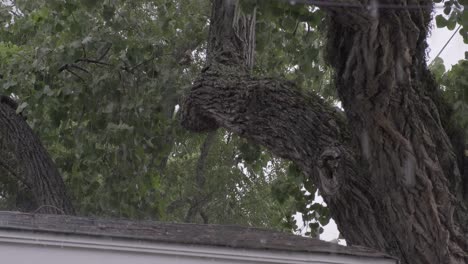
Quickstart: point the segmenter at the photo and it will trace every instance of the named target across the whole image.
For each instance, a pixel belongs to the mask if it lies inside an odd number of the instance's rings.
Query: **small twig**
[[[112,66],[114,65],[104,62],[103,62],[99,60],[90,59],[86,58],[80,58],[82,59],[78,59],[74,62],[78,63],[79,62],[83,62],[97,64],[108,66]]]
[[[132,71],[140,66],[149,62],[155,59],[156,59],[156,57],[152,57],[152,58],[145,60],[130,68],[130,71]]]
[[[98,61],[102,61],[106,55],[107,55],[110,50],[112,46],[112,42],[111,44],[110,42],[107,48],[104,52],[97,60]]]
[[[89,74],[91,73],[87,70],[75,64],[71,64],[68,66],[82,71],[88,74]]]
[[[89,74],[91,73],[87,70],[75,64],[66,64],[62,66],[58,69],[58,71],[59,73],[64,71],[65,70],[69,71],[69,73],[70,71],[71,73],[70,68],[75,68],[82,71],[87,73]]]
[[[69,65],[68,67],[68,64],[64,64],[66,65],[62,65],[58,70],[59,74],[60,73],[65,70],[68,69]]]
[[[295,28],[292,34],[294,37],[296,33],[299,25],[300,24],[299,20],[296,24]]]
[[[65,70],[69,72],[78,78],[83,82],[86,83],[86,81],[80,76],[76,73],[67,68]]]

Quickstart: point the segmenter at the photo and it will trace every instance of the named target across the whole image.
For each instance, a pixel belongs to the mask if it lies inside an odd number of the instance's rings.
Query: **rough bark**
[[[182,125],[194,131],[208,131],[223,127],[265,146],[275,154],[298,164],[306,175],[315,179],[341,232],[349,244],[366,246],[395,255],[405,263],[466,263],[468,259],[467,205],[463,201],[462,179],[454,150],[448,134],[454,135],[446,123],[449,113],[426,66],[425,59],[426,37],[431,16],[430,1],[391,1],[392,5],[405,6],[411,4],[411,8],[379,9],[379,5],[389,1],[340,1],[354,6],[346,9],[328,5],[322,6],[328,13],[328,60],[335,69],[337,89],[345,109],[349,127],[340,115],[317,96],[299,94],[292,84],[280,80],[251,78],[248,74],[247,60],[241,60],[253,41],[238,36],[255,35],[240,31],[238,23],[255,17],[229,13],[238,1],[216,0],[213,5],[211,32],[208,54],[208,65],[184,102],[182,113]],[[224,58],[237,58],[232,61]]]
[[[27,191],[32,194],[33,201],[26,202],[30,205],[24,208],[33,209],[29,206],[32,204],[36,206],[35,211],[39,213],[62,214],[74,214],[74,210],[70,200],[66,193],[66,189],[63,181],[54,163],[41,144],[39,139],[27,124],[22,116],[16,113],[16,107],[9,98],[2,96],[0,107],[0,158],[0,169],[1,177],[12,177],[18,180],[25,188],[24,193],[21,197],[27,197]]]
[[[349,221],[348,216],[339,211],[333,214],[341,224],[340,229],[351,244],[359,244],[383,250],[400,257],[404,263],[466,263],[468,244],[467,237],[466,206],[463,202],[462,181],[455,153],[447,132],[449,116],[443,101],[437,90],[437,86],[427,68],[425,61],[426,38],[431,17],[430,1],[408,1],[409,5],[421,7],[410,9],[378,9],[378,2],[373,8],[349,10],[332,10],[329,14],[328,46],[329,60],[336,71],[337,88],[349,121],[352,125],[352,136],[360,145],[362,162],[366,164],[372,189],[378,191],[378,196],[362,198],[374,202],[373,211],[377,221],[369,224],[367,229],[356,229],[357,219]],[[348,14],[344,20],[342,13],[358,13],[362,19],[351,21]],[[348,209],[350,203],[330,197],[330,200]],[[405,1],[392,1],[392,4],[405,5]],[[362,236],[374,236],[372,240],[363,240]],[[348,234],[351,229],[359,234]],[[367,215],[359,215],[365,220]]]
[[[228,72],[230,67],[236,74],[240,71],[246,72],[253,67],[255,48],[255,32],[256,12],[255,8],[251,14],[242,14],[237,0],[229,0],[225,1],[213,1],[212,10],[211,23],[217,25],[216,27],[210,27],[207,54],[207,64],[212,67],[216,66],[223,67],[223,72]]]

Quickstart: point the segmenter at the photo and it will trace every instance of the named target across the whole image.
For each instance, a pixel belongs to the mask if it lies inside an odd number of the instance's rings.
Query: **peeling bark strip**
[[[8,176],[16,178],[30,190],[34,199],[34,203],[38,206],[37,213],[62,214],[74,214],[74,210],[70,200],[65,191],[66,189],[62,179],[54,163],[40,143],[40,141],[22,117],[15,113],[15,110],[8,104],[0,103],[0,157],[9,157],[0,161],[0,172],[2,177]]]
[[[300,94],[289,82],[270,79],[256,79],[249,76],[246,65],[251,65],[244,52],[252,50],[253,39],[244,39],[238,36],[254,36],[252,27],[239,26],[240,21],[255,19],[255,15],[245,16],[236,12],[237,0],[214,0],[207,67],[186,98],[181,113],[183,126],[193,131],[210,131],[223,127],[266,147],[275,154],[298,164],[306,175],[315,179],[341,232],[349,244],[366,246],[398,256],[405,263],[427,264],[440,263],[468,263],[468,212],[463,200],[462,180],[446,123],[449,113],[425,64],[426,35],[431,14],[427,7],[433,1],[373,0],[336,0],[340,3],[363,7],[350,9],[327,5],[322,7],[328,14],[328,60],[335,69],[337,88],[351,126],[349,130],[343,118],[317,96]],[[379,10],[379,4],[402,5],[421,6],[421,8]]]

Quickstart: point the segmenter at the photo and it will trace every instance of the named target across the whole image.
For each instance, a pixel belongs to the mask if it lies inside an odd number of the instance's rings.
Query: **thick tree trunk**
[[[28,207],[38,213],[61,214],[74,214],[74,210],[70,200],[67,195],[64,183],[54,163],[47,153],[37,137],[22,117],[15,112],[16,107],[14,102],[7,97],[1,95],[0,110],[0,177],[12,177],[18,180],[25,188],[24,192],[31,192],[33,200],[28,202],[36,208]]]
[[[349,244],[366,246],[398,256],[405,263],[466,263],[468,259],[467,212],[463,197],[459,165],[444,124],[448,114],[426,65],[424,55],[426,46],[425,42],[431,9],[426,7],[432,2],[408,1],[412,8],[378,9],[379,1],[372,1],[372,5],[359,7],[361,0],[340,1],[355,6],[347,9],[327,5],[329,24],[328,58],[336,72],[337,88],[351,126],[349,130],[342,116],[317,96],[300,94],[291,83],[270,79],[256,79],[249,76],[246,65],[252,65],[244,51],[251,51],[253,40],[242,36],[254,36],[252,27],[254,16],[243,16],[236,11],[237,0],[214,0],[208,65],[186,99],[182,109],[182,125],[194,131],[210,131],[222,126],[267,147],[278,156],[292,160],[300,166],[306,175],[315,179],[332,215]],[[407,1],[391,1],[392,5],[405,6]]]
[[[443,124],[449,119],[433,78],[427,69],[425,60],[426,38],[431,17],[430,1],[408,1],[414,9],[378,9],[379,2],[366,8],[350,10],[338,9],[329,12],[328,50],[329,60],[336,71],[336,80],[338,92],[352,129],[353,139],[360,144],[362,162],[367,168],[370,189],[374,190],[375,194],[359,198],[362,203],[372,203],[372,211],[357,216],[351,209],[357,205],[350,204],[349,200],[333,196],[326,199],[344,209],[332,213],[340,225],[340,229],[350,243],[371,246],[401,257],[403,263],[466,263],[468,246],[467,213],[463,198],[462,180],[455,153]],[[405,1],[392,1],[393,5],[404,5]],[[360,17],[356,21],[349,17]],[[363,221],[367,226],[361,228]]]

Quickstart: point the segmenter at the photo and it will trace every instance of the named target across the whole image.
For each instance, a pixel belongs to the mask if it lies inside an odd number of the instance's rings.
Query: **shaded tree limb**
[[[197,195],[196,195],[190,199],[190,207],[187,213],[185,218],[185,222],[194,222],[196,215],[199,214],[203,220],[205,224],[208,224],[209,219],[204,210],[205,205],[209,200],[210,195],[204,193],[206,179],[205,175],[205,171],[207,159],[211,146],[214,142],[216,138],[216,131],[210,131],[206,136],[200,148],[200,155],[198,159],[195,171],[195,180],[197,191]]]
[[[20,115],[16,114],[15,109],[5,103],[0,103],[0,151],[2,157],[10,157],[7,159],[3,159],[1,163],[3,168],[8,168],[9,175],[14,177],[23,184],[32,193],[33,203],[39,206],[38,212],[43,213],[59,214],[60,213],[71,214],[75,213],[72,203],[66,193],[66,189],[63,181],[54,163],[40,142],[38,138]]]
[[[206,180],[205,173],[207,158],[212,145],[214,142],[216,138],[216,131],[214,131],[207,134],[205,139],[201,147],[200,148],[200,155],[197,164],[195,172],[196,172],[196,181],[197,187],[201,190],[204,188]]]
[[[213,75],[205,74],[196,82],[182,106],[181,118],[183,127],[196,132],[203,132],[215,130],[219,127],[223,127],[267,148],[278,157],[289,159],[296,163],[308,177],[312,177],[318,184],[322,195],[326,197],[327,203],[332,210],[341,210],[349,213],[353,212],[367,215],[367,219],[356,219],[355,224],[363,229],[368,227],[368,221],[376,221],[372,201],[363,202],[363,197],[368,197],[372,191],[370,182],[364,177],[365,173],[359,162],[357,151],[352,144],[346,121],[340,112],[327,104],[317,95],[300,93],[291,82],[273,79],[259,79],[246,76]],[[344,207],[341,201],[348,201],[350,206]],[[374,233],[365,238],[371,240]]]
[[[321,98],[312,94],[305,95],[297,91],[293,83],[285,81],[265,78],[259,79],[247,76],[233,76],[204,74],[195,84],[184,102],[181,113],[182,125],[189,130],[200,132],[216,130],[219,126],[266,146],[278,156],[295,161],[312,173],[312,164],[328,149],[341,149],[345,152],[352,151],[346,121],[339,111],[325,103]]]

